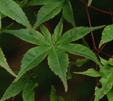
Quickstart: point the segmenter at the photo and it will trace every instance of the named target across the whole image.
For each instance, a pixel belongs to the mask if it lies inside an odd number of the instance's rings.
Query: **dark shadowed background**
[[[57,95],[64,97],[65,101],[90,101],[90,100],[94,94],[94,91],[96,83],[96,78],[93,78],[81,75],[74,74],[73,72],[81,71],[86,70],[89,68],[94,67],[95,69],[95,63],[91,61],[90,61],[81,67],[76,67],[74,64],[71,68],[72,79],[67,81],[69,82],[68,83],[69,89],[67,93],[65,93],[63,85],[61,81],[50,69],[47,63],[47,59],[44,59],[40,64],[31,70],[31,72],[34,72],[38,74],[38,76],[36,79],[39,84],[38,88],[35,88],[35,93],[36,101],[49,101],[51,88],[51,84],[55,86]],[[20,69],[20,67],[18,66],[13,66],[16,65],[20,65],[21,63],[22,58],[25,52],[27,52],[30,48],[34,47],[34,45],[21,40],[12,35],[4,33],[3,32],[0,36],[0,46],[2,49],[6,57],[8,62],[12,69],[16,71]],[[75,20],[76,25],[77,27],[82,26],[89,26],[86,10],[84,4],[78,0],[70,0],[72,4]],[[105,14],[90,7],[88,8],[91,20],[92,26],[107,25],[112,24],[111,15],[109,14]],[[14,79],[7,71],[2,68],[0,68],[0,96],[2,96],[5,91]],[[109,11],[108,6],[106,0],[93,0],[92,6],[107,11]],[[14,22],[14,25],[10,28],[13,29],[18,29],[24,27],[9,18],[7,18],[7,17],[2,19],[2,27],[4,27]],[[59,21],[61,16],[60,12],[54,19],[50,20],[47,22],[51,29],[52,34],[53,32],[55,27]],[[32,25],[34,24],[36,19],[35,18],[34,13],[31,9],[27,8],[23,8],[26,14]],[[94,36],[97,48],[101,37],[101,36],[103,29],[98,29],[100,30],[94,31]],[[113,54],[113,48],[112,46],[113,42],[108,42],[103,51],[111,55]],[[93,45],[90,33],[89,33],[85,38],[91,49],[93,49]],[[72,25],[64,20],[64,31],[62,32],[65,32],[71,28],[72,28]],[[80,56],[76,56],[71,54],[69,56],[70,61],[76,61],[76,59]],[[22,101],[21,94],[20,94],[16,96],[15,101]],[[113,0],[109,0],[111,11],[113,11]],[[105,55],[100,53],[99,55],[107,60],[109,57]],[[107,101],[106,96],[104,98],[99,101]],[[79,40],[75,43],[79,43],[82,44],[82,40]],[[34,9],[38,11],[40,7],[34,7]]]

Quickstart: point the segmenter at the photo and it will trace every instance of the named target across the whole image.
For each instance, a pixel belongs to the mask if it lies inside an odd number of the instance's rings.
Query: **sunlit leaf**
[[[34,26],[34,30],[35,29],[42,23],[50,19],[51,19],[60,12],[63,6],[63,4],[65,0],[61,0],[59,1],[59,0],[53,3],[47,4],[41,7],[41,8],[38,12],[37,16],[37,20]]]
[[[90,6],[93,0],[88,0],[88,8]]]
[[[68,0],[65,0],[65,2],[63,8],[63,15],[64,19],[65,19],[69,22],[75,27],[75,23],[73,11],[71,4],[72,3]]]
[[[51,86],[51,90],[50,101],[66,101],[61,97],[56,96],[56,91],[54,87],[55,86]]]
[[[4,52],[3,54],[1,47],[0,49],[0,66],[1,66],[5,69],[12,75],[16,77],[16,75],[10,68],[4,55]]]
[[[100,43],[99,44],[99,48],[105,43],[113,40],[113,24],[111,25],[109,25],[105,27],[102,33],[102,37]]]

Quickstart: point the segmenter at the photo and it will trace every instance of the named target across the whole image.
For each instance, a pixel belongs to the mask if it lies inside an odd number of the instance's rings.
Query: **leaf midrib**
[[[56,52],[55,47],[53,45],[53,49],[55,53],[58,63],[60,70],[61,74],[63,78],[63,81],[65,81],[62,70],[61,71],[61,66]]]
[[[38,26],[42,20],[43,19],[51,12],[60,5],[65,1],[63,0],[60,4],[56,6],[51,10],[44,16],[41,18],[40,22],[37,23],[39,23]],[[35,24],[35,26],[36,26],[36,25]]]
[[[17,14],[19,13],[17,13],[13,10],[7,5],[3,2],[1,0],[0,2],[10,9],[10,10],[20,17],[27,25],[27,26],[29,29],[31,28],[30,24],[29,24],[19,15]],[[3,12],[2,11],[2,13],[3,13]],[[6,15],[6,14],[5,13],[5,15]],[[25,25],[24,24],[24,26],[25,26]],[[28,26],[29,26],[30,27],[28,27]]]

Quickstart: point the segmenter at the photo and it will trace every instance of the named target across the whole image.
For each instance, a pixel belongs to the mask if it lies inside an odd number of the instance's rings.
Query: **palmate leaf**
[[[63,15],[64,19],[65,19],[69,22],[75,27],[75,23],[74,16],[72,8],[71,3],[69,0],[65,0],[65,2],[63,8]]]
[[[54,87],[55,86],[51,86],[51,90],[50,101],[66,101],[61,97],[56,96],[56,91]]]
[[[27,71],[31,69],[37,65],[48,55],[48,62],[49,66],[54,73],[59,76],[59,77],[63,83],[65,88],[65,90],[66,92],[68,88],[67,81],[67,70],[69,61],[68,60],[68,54],[65,52],[69,52],[69,53],[82,56],[95,62],[101,67],[101,65],[94,53],[88,48],[82,45],[78,44],[70,43],[71,42],[81,38],[87,34],[91,31],[97,29],[104,27],[103,26],[88,28],[87,26],[85,31],[85,27],[77,27],[76,29],[72,29],[68,31],[63,35],[61,36],[62,29],[59,29],[63,27],[62,23],[62,19],[61,19],[54,31],[52,38],[50,32],[48,30],[44,25],[40,25],[40,28],[43,34],[42,36],[39,33],[39,40],[45,40],[45,43],[42,43],[39,41],[38,40],[36,44],[33,40],[32,38],[32,40],[36,45],[38,44],[39,46],[32,48],[25,54],[22,60],[22,63],[20,71],[18,74],[18,77],[14,80],[16,81]],[[27,41],[28,43],[28,39],[32,36],[27,33],[29,33],[26,29],[21,29],[18,34],[17,36],[13,31],[12,33],[10,29],[9,32],[15,35],[23,40]],[[25,34],[29,36],[24,36],[24,38],[20,35],[19,34],[24,34],[24,31],[25,31]],[[22,30],[23,30],[23,32],[21,32]],[[65,36],[68,35],[68,37]],[[61,40],[62,38],[63,42]],[[41,37],[43,36],[43,38]],[[8,31],[7,32],[8,34]],[[76,38],[73,38],[74,37]]]
[[[35,82],[34,83],[34,79],[30,78],[28,74],[27,73],[25,74],[16,82],[12,82],[6,91],[3,96],[0,100],[1,101],[5,101],[5,100],[10,98],[13,97],[14,97],[22,91],[22,96],[24,101],[34,101],[34,97],[35,98],[33,89],[39,85]]]
[[[50,3],[43,6],[41,8],[38,12],[37,16],[37,20],[34,26],[34,30],[35,29],[42,23],[50,19],[51,19],[60,12],[63,6],[65,0],[57,0],[56,2]]]
[[[15,73],[11,70],[7,62],[3,52],[2,51],[1,47],[0,50],[0,66],[1,66],[5,69],[12,75],[15,77],[17,77]]]
[[[95,93],[95,100],[93,101],[99,101],[99,99],[100,99],[109,92],[113,85],[113,73],[112,72],[110,73],[105,74],[107,75],[102,76],[102,79],[101,77],[100,81],[102,84],[102,88],[96,90]]]
[[[113,71],[112,73],[113,69],[113,66],[112,66],[106,63],[108,62],[104,61],[102,62],[106,62],[102,64],[104,64],[103,68],[104,68],[106,72],[103,72],[102,67],[99,72],[103,75],[102,76],[100,80],[100,81],[102,85],[103,86],[99,89],[96,89],[95,93],[96,97],[95,95],[95,100],[93,101],[98,101],[100,99],[109,92],[113,85],[113,78],[112,80],[113,76]]]
[[[105,43],[113,40],[113,24],[111,25],[109,25],[105,27],[102,33],[102,37],[100,43],[99,44],[99,48]]]
[[[11,84],[6,91],[3,96],[1,100],[0,98],[0,101],[5,101],[5,100],[15,96],[19,93],[20,93],[24,86],[26,81],[27,81],[28,77],[28,75],[26,74],[22,76],[18,81]]]

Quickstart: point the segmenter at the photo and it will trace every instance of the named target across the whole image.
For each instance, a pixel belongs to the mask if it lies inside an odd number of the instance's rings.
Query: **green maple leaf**
[[[34,101],[35,99],[34,100],[35,95],[34,94],[34,90],[33,89],[39,85],[33,80],[35,79],[30,78],[27,73],[25,74],[16,82],[12,82],[8,88],[7,89],[3,96],[0,100],[1,101],[5,101],[5,100],[15,96],[21,92],[22,90],[22,96],[24,101]]]
[[[100,65],[100,64],[97,58],[93,52],[88,48],[82,45],[78,44],[70,43],[81,38],[89,33],[90,31],[98,29],[103,27],[104,26],[94,27],[90,27],[92,28],[86,27],[79,27],[73,28],[66,32],[61,36],[63,27],[63,19],[61,18],[60,22],[59,22],[54,31],[54,33],[51,37],[51,35],[47,28],[43,25],[40,26],[41,30],[43,34],[43,36],[40,32],[36,31],[35,32],[39,38],[38,40],[35,35],[31,33],[28,29],[12,30],[7,30],[4,32],[9,33],[10,33],[20,38],[21,39],[34,44],[39,45],[39,46],[32,48],[25,54],[22,60],[22,63],[20,71],[18,74],[18,77],[14,80],[16,81],[27,71],[31,69],[37,65],[48,55],[48,62],[49,66],[54,73],[59,76],[59,77],[63,83],[65,88],[65,90],[66,92],[68,88],[67,81],[67,74],[66,76],[69,61],[67,52],[77,55],[83,56],[94,61],[95,62]]]

